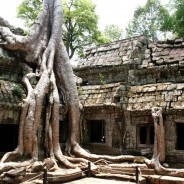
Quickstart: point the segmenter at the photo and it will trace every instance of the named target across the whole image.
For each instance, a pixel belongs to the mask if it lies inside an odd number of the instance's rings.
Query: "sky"
[[[138,5],[143,5],[145,4],[147,0],[92,0],[96,5],[96,13],[99,17],[99,26],[100,30],[103,30],[105,26],[110,24],[114,24],[118,25],[121,29],[124,29],[133,16],[133,13],[135,9]],[[20,4],[22,0],[0,0],[0,5],[1,3],[0,10],[0,16],[9,21],[10,24],[18,26],[23,26],[23,21],[20,21],[22,20],[16,18],[16,7]],[[168,2],[170,0],[160,0],[163,4]]]

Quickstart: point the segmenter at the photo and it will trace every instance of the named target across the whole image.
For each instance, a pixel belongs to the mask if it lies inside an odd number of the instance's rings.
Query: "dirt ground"
[[[92,178],[85,178],[69,182],[66,183],[69,184],[136,184],[133,182],[128,182],[124,181],[126,182],[113,180],[102,179],[94,178],[90,177]]]

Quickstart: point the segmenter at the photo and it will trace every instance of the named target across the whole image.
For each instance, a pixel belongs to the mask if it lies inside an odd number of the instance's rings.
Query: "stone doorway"
[[[93,143],[105,143],[105,121],[103,120],[91,120],[87,122],[89,123],[88,124],[90,136],[89,139],[90,137],[90,142]]]
[[[140,147],[152,147],[154,143],[154,128],[153,124],[140,124],[142,125],[137,125],[137,146]]]
[[[18,139],[18,134],[19,126],[15,124],[0,124],[0,152],[5,152],[12,151],[17,147]]]
[[[184,133],[184,123],[176,123],[176,129],[177,133],[176,131],[177,136],[177,140],[176,147],[177,150],[184,150],[184,141],[183,137]]]

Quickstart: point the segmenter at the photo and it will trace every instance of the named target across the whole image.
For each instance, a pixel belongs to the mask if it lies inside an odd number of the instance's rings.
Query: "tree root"
[[[75,155],[79,157],[81,157],[87,159],[91,161],[95,161],[103,159],[108,161],[117,163],[120,162],[128,162],[141,163],[145,163],[149,165],[151,163],[150,160],[144,157],[140,156],[124,155],[116,156],[100,155],[92,154],[88,152],[82,148],[77,144],[76,143],[72,150],[74,154]]]

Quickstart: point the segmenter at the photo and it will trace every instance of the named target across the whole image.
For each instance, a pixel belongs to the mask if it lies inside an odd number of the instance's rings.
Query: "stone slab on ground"
[[[152,184],[184,184],[184,178],[176,177],[167,176],[155,175],[150,175],[149,177],[148,175],[149,181],[149,183]]]
[[[47,175],[47,181],[50,182],[64,182],[73,180],[79,178],[83,176],[83,172],[79,169],[61,169],[58,171],[52,172],[48,172]]]
[[[135,184],[135,182],[131,182],[121,181],[114,180],[102,179],[94,178],[90,177],[92,178],[84,178],[82,179],[69,182],[66,183],[69,184],[103,184],[101,183],[110,184]]]
[[[78,179],[84,176],[84,174],[79,168],[73,169],[62,169],[62,168],[58,170],[53,172],[47,172],[47,182],[49,183],[53,183],[58,182],[56,183],[61,183],[73,180]],[[39,173],[28,173],[24,179],[24,184],[38,184],[43,183],[42,178],[43,180],[43,172]]]

